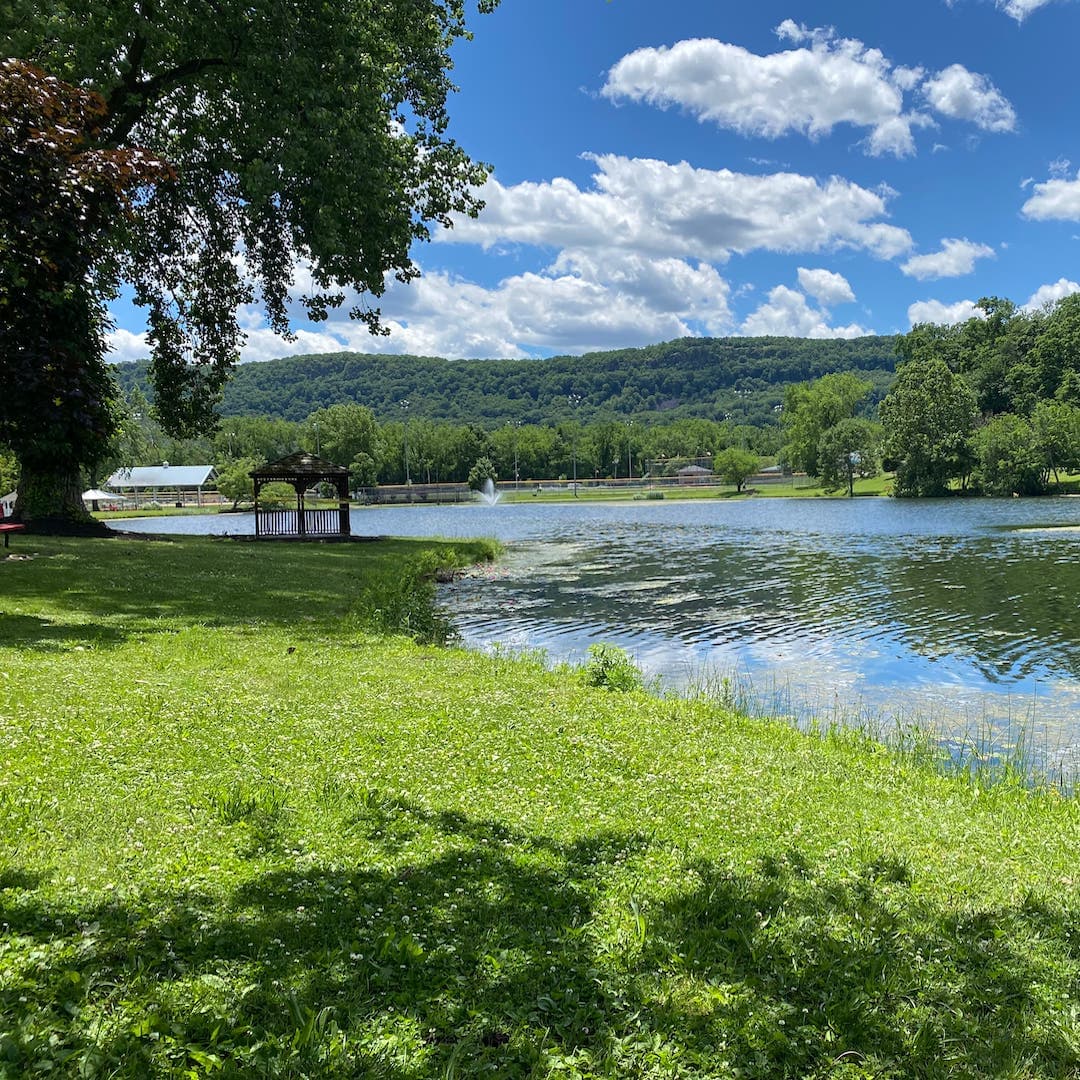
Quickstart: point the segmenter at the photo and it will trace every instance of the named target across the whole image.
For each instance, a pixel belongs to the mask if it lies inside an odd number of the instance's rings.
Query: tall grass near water
[[[1024,708],[1017,709],[1010,700],[1006,715],[992,717],[986,710],[973,717],[969,711],[927,713],[899,704],[893,709],[872,708],[836,694],[823,703],[789,683],[772,682],[764,686],[740,669],[721,670],[705,666],[688,672],[676,693],[692,698],[699,698],[751,718],[787,723],[810,735],[851,738],[883,745],[901,759],[931,767],[942,774],[966,779],[984,786],[1003,783],[1032,787],[1052,787],[1070,795],[1076,788],[1077,768],[1068,747],[1053,745],[1039,722],[1038,700],[1034,697]]]

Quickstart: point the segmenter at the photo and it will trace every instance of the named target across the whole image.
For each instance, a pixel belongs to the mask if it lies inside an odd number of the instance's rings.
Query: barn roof
[[[122,468],[113,473],[106,482],[106,486],[117,488],[201,488],[217,476],[213,465],[174,466],[164,463],[157,466]]]

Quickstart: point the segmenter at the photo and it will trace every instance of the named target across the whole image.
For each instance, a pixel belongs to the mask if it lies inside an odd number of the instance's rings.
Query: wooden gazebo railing
[[[350,535],[348,491],[348,470],[309,453],[297,452],[278,461],[267,464],[251,472],[254,485],[255,519],[255,534],[257,538],[281,538],[314,539]],[[295,489],[296,509],[266,508],[260,506],[260,492],[267,483],[287,483]],[[334,485],[339,500],[337,509],[306,509],[305,493],[318,484]]]

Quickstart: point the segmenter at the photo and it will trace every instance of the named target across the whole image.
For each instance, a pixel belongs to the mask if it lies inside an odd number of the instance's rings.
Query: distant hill
[[[339,353],[298,356],[241,365],[228,385],[221,410],[223,415],[264,415],[299,421],[317,409],[348,400],[369,406],[382,421],[401,417],[400,401],[409,399],[409,416],[490,426],[512,420],[546,424],[572,415],[568,395],[581,397],[576,416],[584,422],[607,415],[674,418],[699,416],[717,419],[727,414],[735,421],[759,425],[773,422],[785,386],[836,371],[856,371],[874,383],[876,400],[886,392],[895,370],[895,337],[867,337],[852,340],[773,338],[687,338],[641,348],[535,360],[450,360],[428,357]],[[116,365],[116,375],[126,390],[138,384],[148,395],[146,363]]]

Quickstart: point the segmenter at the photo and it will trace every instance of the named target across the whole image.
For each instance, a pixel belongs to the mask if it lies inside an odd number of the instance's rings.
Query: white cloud
[[[809,29],[788,19],[777,28],[778,35],[802,47],[762,56],[716,39],[687,39],[668,47],[644,47],[626,55],[612,67],[600,92],[610,100],[644,102],[661,108],[682,107],[700,120],[744,135],[774,138],[793,132],[820,138],[842,124],[867,130],[864,146],[871,155],[909,156],[915,152],[913,128],[933,126],[934,120],[922,109],[906,105],[905,94],[916,94],[944,116],[973,122],[986,131],[1007,131],[1016,126],[1013,107],[986,77],[954,64],[927,80],[923,68],[894,65],[882,52],[857,40],[838,37],[832,29]]]
[[[701,120],[745,134],[773,138],[793,131],[815,138],[830,133],[836,125],[847,124],[876,131],[883,125],[891,125],[888,135],[876,139],[877,151],[905,155],[915,151],[910,129],[913,118],[901,119],[904,91],[890,80],[890,65],[880,52],[855,41],[829,39],[823,32],[797,28],[788,20],[777,32],[796,40],[811,40],[811,46],[760,56],[739,46],[712,39],[684,40],[668,48],[642,48],[622,58],[610,71],[601,93],[612,100],[643,101],[663,108],[684,107]]]
[[[768,300],[746,318],[739,329],[743,336],[787,336],[817,338],[850,338],[869,335],[871,331],[855,324],[839,327],[828,325],[828,312],[811,307],[802,293],[779,284],[768,293]]]
[[[116,328],[106,335],[107,360],[111,363],[117,363],[135,361],[148,358],[150,352],[145,333],[134,333],[122,328]]]
[[[1053,0],[997,0],[996,6],[1020,22],[1033,12],[1049,4]]]
[[[840,303],[855,301],[855,295],[848,281],[843,275],[823,269],[808,269],[800,267],[797,271],[799,284],[802,290],[825,306],[834,306]]]
[[[983,130],[993,132],[1012,132],[1016,126],[1016,114],[1012,106],[987,77],[970,71],[958,64],[953,64],[938,73],[924,84],[922,91],[930,105],[938,112],[951,118],[970,121]]]
[[[1080,221],[1080,180],[1052,179],[1034,186],[1034,193],[1024,204],[1021,211],[1023,215],[1034,220],[1053,220]]]
[[[996,8],[1021,22],[1029,15],[1052,2],[1054,0],[994,0]],[[946,6],[951,7],[955,6],[956,0],[945,0]]]
[[[906,253],[913,243],[908,231],[879,220],[887,215],[886,191],[871,191],[837,176],[824,181],[788,172],[759,176],[694,168],[688,164],[606,155],[589,157],[597,165],[593,188],[583,191],[568,179],[523,183],[507,187],[492,178],[480,192],[487,205],[477,220],[457,219],[453,230],[437,233],[438,241],[478,243],[487,248],[504,242],[581,250],[629,249],[654,258],[676,257],[722,262],[734,254],[762,250],[778,252],[812,252],[842,248],[860,249],[880,258],[891,258]]]
[[[908,309],[908,316],[911,326],[924,323],[952,325],[967,321],[971,318],[985,318],[985,313],[976,306],[974,301],[963,300],[949,305],[936,300],[914,302]]]
[[[900,268],[905,275],[922,280],[962,276],[972,272],[978,259],[996,256],[992,247],[963,239],[953,239],[942,240],[942,249],[935,253],[915,256],[907,260]]]
[[[1080,292],[1080,284],[1062,277],[1055,283],[1042,285],[1029,299],[1023,307],[1024,311],[1039,311],[1049,304],[1053,304],[1069,295]]]
[[[283,342],[263,324],[249,331],[242,357],[246,362],[299,353],[353,350],[374,353],[400,352],[451,357],[523,357],[539,351],[575,353],[644,344],[685,336],[731,333],[733,323],[728,305],[730,287],[713,266],[674,258],[653,259],[619,249],[586,251],[567,249],[547,269],[510,276],[490,288],[439,272],[427,272],[407,286],[392,282],[379,304],[388,336],[372,337],[363,325],[347,319],[343,312],[357,301],[353,295],[318,328],[301,331],[297,342]],[[307,278],[307,269],[298,266],[296,277],[298,285]],[[303,312],[296,304],[291,312],[299,322]]]

